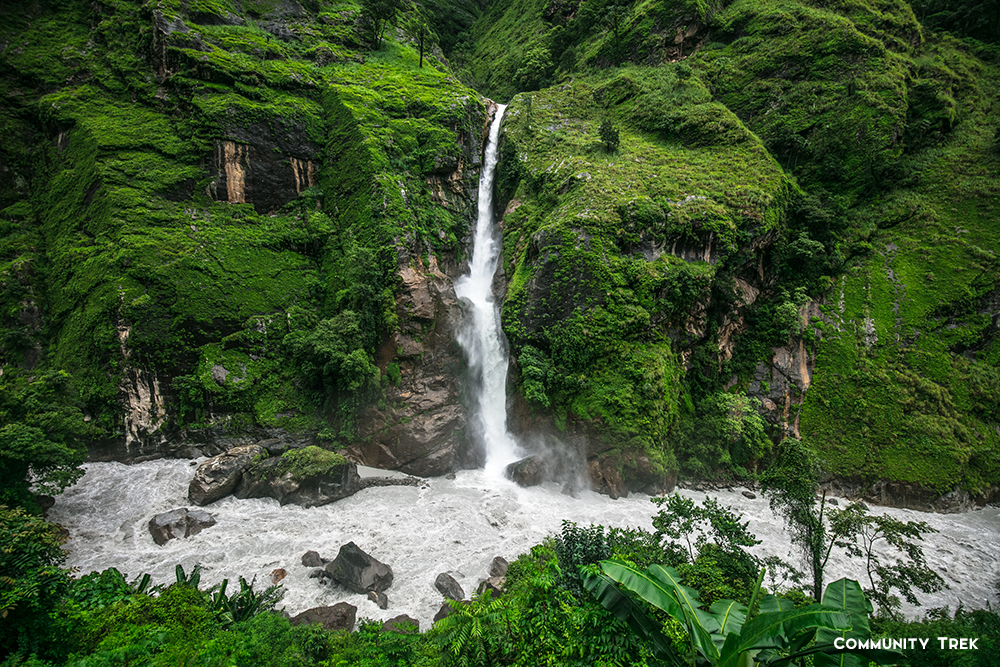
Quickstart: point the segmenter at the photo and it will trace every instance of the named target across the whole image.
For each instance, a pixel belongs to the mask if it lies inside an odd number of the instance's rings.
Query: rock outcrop
[[[402,634],[412,634],[419,633],[419,621],[405,614],[401,614],[384,622],[382,628],[382,632],[394,632]]]
[[[943,493],[918,484],[882,480],[868,481],[853,479],[830,478],[821,483],[821,489],[854,501],[862,501],[883,506],[903,508],[926,512],[955,513],[970,511],[1000,500],[1000,489],[996,488],[989,489],[985,494],[975,495],[959,488]]]
[[[336,558],[326,565],[326,570],[332,577],[336,581],[350,590],[362,594],[366,594],[370,591],[381,593],[390,587],[393,581],[393,572],[391,567],[379,561],[362,550],[353,541],[341,547]]]
[[[265,449],[258,445],[249,445],[234,448],[210,459],[199,466],[189,486],[188,495],[190,501],[197,505],[204,506],[234,492],[241,481],[244,472],[248,469],[255,458],[265,454]]]
[[[341,457],[342,461],[338,464],[287,470],[284,457],[275,457],[263,460],[247,469],[243,474],[235,494],[239,499],[269,497],[278,500],[280,504],[296,504],[305,507],[321,506],[352,495],[362,487],[356,464]]]
[[[358,441],[350,449],[352,456],[366,465],[421,476],[438,476],[476,463],[466,436],[466,411],[460,400],[459,380],[465,367],[454,342],[461,320],[461,312],[455,296],[452,278],[441,270],[433,255],[427,267],[417,258],[413,266],[403,266],[399,272],[401,287],[396,303],[401,328],[385,345],[380,355],[386,365],[393,362],[399,370],[399,383],[385,388],[385,401],[382,407],[374,406],[363,413],[359,424]]]
[[[356,622],[357,607],[345,602],[341,602],[334,605],[311,608],[289,619],[293,625],[319,623],[327,630],[341,630],[352,631]]]
[[[436,589],[446,598],[454,600],[461,600],[465,598],[465,594],[459,583],[450,575],[446,573],[440,573],[436,578],[434,584]]]
[[[190,510],[186,508],[181,508],[154,516],[149,522],[148,527],[155,543],[161,546],[171,539],[178,538],[186,538],[199,533],[204,529],[215,525],[216,521],[214,517],[204,510]]]

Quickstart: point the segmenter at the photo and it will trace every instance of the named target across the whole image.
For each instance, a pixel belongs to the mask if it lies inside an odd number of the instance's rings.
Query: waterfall
[[[506,106],[498,105],[495,117],[490,127],[479,185],[477,221],[469,273],[455,282],[455,294],[466,303],[466,317],[457,340],[466,354],[471,378],[473,403],[470,423],[473,436],[481,440],[486,454],[486,471],[492,475],[501,475],[506,465],[518,459],[518,445],[507,429],[506,410],[507,345],[501,329],[499,308],[493,297],[492,285],[502,246],[493,221],[493,183],[498,151],[497,147],[500,125]]]

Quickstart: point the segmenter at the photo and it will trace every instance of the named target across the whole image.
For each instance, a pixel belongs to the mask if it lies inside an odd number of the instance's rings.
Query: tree
[[[61,548],[66,539],[58,527],[28,513],[23,508],[9,508],[0,504],[0,658],[13,651],[34,652],[43,648],[50,636],[50,614],[68,588],[70,579],[67,571],[60,568],[66,557]]]
[[[902,603],[891,591],[896,590],[911,604],[920,606],[913,592],[914,588],[926,593],[941,591],[945,586],[943,579],[927,566],[920,544],[924,534],[938,532],[924,522],[903,522],[886,515],[872,516],[863,503],[853,503],[845,509],[832,511],[830,518],[830,538],[823,564],[825,564],[834,546],[844,549],[850,558],[863,558],[870,586],[864,593],[879,606],[880,615],[892,616]],[[880,542],[891,547],[896,551],[894,562],[887,561],[885,548],[875,549]]]
[[[816,494],[818,490],[819,468],[814,456],[802,441],[786,438],[779,447],[777,458],[761,477],[761,488],[768,497],[771,509],[776,514],[784,517],[790,529],[792,543],[801,549],[808,563],[813,576],[813,598],[819,600],[823,590],[823,567],[825,563],[824,554],[826,550],[826,527],[823,515],[825,503],[825,493],[817,506]]]
[[[402,0],[361,0],[361,16],[371,25],[373,40],[373,50],[379,50],[388,26],[394,23],[399,12],[403,5]]]
[[[0,377],[0,433],[0,502],[12,506],[22,506],[38,512],[33,491],[45,494],[56,494],[77,481],[84,473],[81,467],[87,453],[79,441],[91,432],[80,409],[74,403],[75,397],[71,387],[71,378],[67,373],[56,371],[42,374],[36,378],[24,379],[12,372]]]
[[[871,516],[866,505],[854,503],[844,510],[826,510],[825,491],[817,504],[818,468],[813,456],[801,441],[786,439],[780,447],[778,460],[762,476],[761,485],[770,502],[772,511],[785,517],[792,531],[792,540],[804,553],[813,573],[813,598],[820,599],[818,594],[822,589],[823,573],[834,547],[842,548],[850,558],[864,560],[870,587],[864,591],[880,608],[880,613],[892,615],[901,603],[891,592],[898,591],[911,604],[918,605],[913,589],[934,593],[944,587],[944,580],[928,567],[919,542],[924,534],[936,532],[924,522],[903,522],[886,515]],[[894,548],[896,557],[890,562],[886,560],[881,543]]]
[[[513,648],[505,631],[510,625],[508,617],[511,612],[504,598],[492,599],[492,591],[487,589],[480,595],[473,595],[472,602],[445,600],[452,610],[449,615],[436,623],[435,627],[439,634],[439,642],[451,659],[446,662],[464,667],[479,666],[487,667],[504,662]]]
[[[599,133],[601,141],[608,152],[612,152],[616,150],[620,142],[619,129],[610,121],[606,120],[599,126]]]
[[[603,23],[607,29],[613,33],[616,42],[620,41],[621,31],[630,10],[626,5],[612,4],[607,7],[603,16]]]

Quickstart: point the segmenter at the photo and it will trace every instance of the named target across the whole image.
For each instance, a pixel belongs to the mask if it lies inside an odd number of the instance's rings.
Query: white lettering
[[[948,642],[949,644],[949,649],[957,649],[959,646],[959,640],[954,638],[949,638]]]
[[[843,650],[844,648],[844,638],[842,637],[837,637],[834,641],[834,645],[835,649],[839,650]]]
[[[940,643],[941,648],[943,651],[946,647],[946,643],[948,639],[949,638],[943,637],[937,637]]]
[[[898,640],[895,639],[891,640],[892,644],[891,648],[895,650],[900,650],[905,649],[905,640]]]
[[[978,650],[978,648],[976,645],[977,640],[978,642],[978,638],[971,638],[970,641],[969,645],[969,649]]]
[[[960,638],[959,642],[959,646],[961,650],[968,650],[969,647],[968,642],[968,638]]]
[[[929,638],[922,638],[918,640],[922,643],[921,644],[922,649],[926,649],[927,645],[929,642]]]
[[[867,649],[872,648],[872,640],[858,640],[858,649]]]

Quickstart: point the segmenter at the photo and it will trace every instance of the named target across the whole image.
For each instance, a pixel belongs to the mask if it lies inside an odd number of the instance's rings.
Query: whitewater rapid
[[[431,478],[424,487],[375,487],[326,506],[307,509],[269,499],[238,500],[230,496],[205,507],[219,522],[197,535],[156,546],[146,526],[153,515],[189,505],[186,489],[200,460],[152,460],[140,464],[88,463],[82,480],[59,496],[48,516],[69,529],[68,564],[83,574],[113,566],[133,577],[149,572],[158,583],[173,583],[175,564],[182,564],[188,572],[197,562],[203,566],[203,587],[242,575],[265,587],[275,569],[286,569],[284,607],[292,615],[312,607],[346,601],[358,607],[358,618],[386,619],[404,613],[419,619],[421,629],[429,628],[442,600],[433,583],[438,572],[451,572],[469,597],[486,574],[493,556],[511,559],[560,530],[563,518],[585,525],[650,528],[655,508],[648,496],[636,495],[616,500],[587,491],[578,500],[562,494],[554,483],[525,489],[477,470],[456,473],[455,479]],[[925,549],[929,564],[942,575],[952,590],[920,597],[926,608],[962,603],[969,609],[999,604],[993,584],[1000,573],[1000,509],[992,507],[964,514],[944,515],[871,507],[903,520],[923,520],[941,532],[927,537]],[[395,576],[387,610],[381,610],[366,597],[319,584],[299,560],[306,551],[315,550],[329,560],[350,540],[393,568]],[[762,543],[756,553],[790,558],[792,550],[782,521],[771,514],[765,499],[746,500],[738,491],[708,493],[739,512]],[[827,582],[846,575],[862,581],[864,573],[836,555],[827,570]],[[700,501],[706,493],[683,490],[679,493]],[[922,611],[905,608],[911,617]]]

